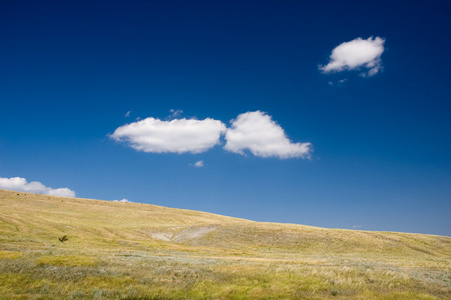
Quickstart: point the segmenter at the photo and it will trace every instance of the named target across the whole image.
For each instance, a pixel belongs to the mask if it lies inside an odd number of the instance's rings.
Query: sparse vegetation
[[[254,222],[199,212],[132,203],[127,204],[95,200],[62,198],[5,191],[0,191],[0,299],[31,299],[447,299],[451,298],[451,238],[430,235],[326,229],[297,225]],[[64,236],[70,236],[70,243],[55,241]]]

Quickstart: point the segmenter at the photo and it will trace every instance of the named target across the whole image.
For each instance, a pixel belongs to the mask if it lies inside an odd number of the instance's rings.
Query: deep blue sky
[[[5,1],[0,1],[0,178],[21,177],[55,188],[67,187],[75,191],[78,197],[110,200],[126,198],[131,201],[212,212],[259,221],[284,222],[326,227],[427,233],[451,236],[451,100],[450,69],[451,4],[447,1],[360,1],[145,1]],[[219,146],[200,154],[163,154],[139,152],[107,137],[119,126],[148,117],[164,119],[170,115],[169,109],[184,110],[182,117],[203,119],[210,117],[228,124],[241,113],[259,110],[267,113],[282,127],[291,141],[313,143],[312,159],[264,158],[227,152]],[[373,36],[385,38],[385,50],[381,56],[383,70],[374,76],[362,78],[356,70],[325,74],[317,67],[328,63],[332,49],[344,42]],[[204,160],[205,167],[196,168],[191,165],[200,160]]]

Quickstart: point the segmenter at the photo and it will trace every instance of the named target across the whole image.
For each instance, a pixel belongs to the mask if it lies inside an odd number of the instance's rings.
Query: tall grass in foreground
[[[221,258],[207,258],[184,255],[158,255],[142,252],[98,253],[49,249],[38,251],[2,251],[0,262],[0,294],[2,299],[322,299],[326,298],[343,299],[442,299],[451,298],[451,269],[448,262],[431,262],[430,266],[415,266],[413,261],[396,264],[388,264],[384,261],[329,257],[311,258],[307,260],[278,262],[266,261],[233,260]]]

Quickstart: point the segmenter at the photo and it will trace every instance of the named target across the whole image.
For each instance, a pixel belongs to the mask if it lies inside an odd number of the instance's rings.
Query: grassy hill
[[[451,299],[451,238],[431,235],[385,232],[376,232],[320,228],[300,225],[256,222],[201,212],[143,204],[59,197],[0,190],[0,299],[293,299]],[[68,241],[59,241],[65,235]]]

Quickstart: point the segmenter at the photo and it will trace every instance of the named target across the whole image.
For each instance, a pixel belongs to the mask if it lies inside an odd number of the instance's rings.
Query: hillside
[[[300,225],[256,222],[201,212],[143,204],[60,197],[0,190],[0,294],[6,298],[85,299],[183,299],[276,298],[280,299],[351,298],[369,299],[374,298],[424,299],[451,298],[451,237],[389,232],[376,232],[320,228]],[[68,241],[59,242],[64,235]]]

